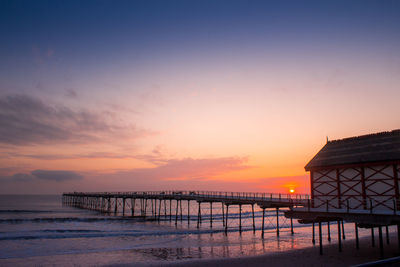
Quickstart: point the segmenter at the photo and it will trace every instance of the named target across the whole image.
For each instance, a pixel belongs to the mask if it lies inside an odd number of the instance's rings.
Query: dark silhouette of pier
[[[319,247],[320,254],[322,254],[322,228],[324,223],[327,229],[328,241],[332,240],[330,232],[331,222],[337,225],[339,251],[342,251],[342,242],[345,238],[344,222],[353,222],[355,226],[356,248],[359,249],[358,228],[367,228],[371,229],[372,246],[375,246],[375,238],[374,229],[378,229],[379,245],[381,258],[383,258],[383,233],[382,228],[386,228],[386,242],[389,243],[389,233],[388,226],[397,224],[397,230],[400,250],[400,212],[397,207],[398,200],[393,199],[392,210],[382,210],[370,200],[364,205],[367,209],[361,209],[354,207],[347,201],[342,208],[333,208],[327,203],[323,207],[315,208],[314,200],[310,199],[309,195],[291,194],[263,193],[237,192],[195,191],[145,191],[141,192],[76,192],[64,193],[62,200],[64,205],[101,212],[110,215],[121,215],[125,217],[132,217],[152,221],[169,220],[177,225],[178,221],[182,222],[186,220],[188,224],[195,219],[198,228],[207,221],[212,229],[214,220],[222,220],[223,232],[228,233],[228,220],[234,218],[238,220],[238,231],[242,233],[242,206],[251,207],[251,229],[256,233],[255,206],[262,210],[261,237],[264,238],[266,211],[274,213],[276,236],[280,234],[279,215],[283,212],[285,217],[290,220],[290,232],[294,235],[293,224],[293,219],[298,219],[301,224],[312,224],[312,243],[316,243],[316,226],[318,227]],[[235,205],[238,209],[238,216],[230,217],[230,208]],[[197,214],[193,214],[190,209],[192,202],[197,204]],[[209,205],[206,213],[201,209],[205,205]],[[215,209],[220,209],[217,215],[212,213]],[[185,201],[188,205],[182,205]]]
[[[242,232],[242,206],[251,206],[252,229],[255,233],[256,227],[255,223],[254,206],[257,205],[262,211],[262,217],[261,236],[264,237],[265,214],[266,209],[274,209],[276,212],[276,232],[279,237],[279,208],[292,209],[295,207],[304,207],[309,201],[309,195],[293,194],[259,193],[239,192],[194,191],[146,191],[144,192],[72,192],[63,194],[63,204],[70,206],[97,211],[108,214],[117,214],[121,208],[122,216],[138,217],[150,220],[160,220],[162,216],[164,219],[175,220],[175,224],[185,219],[190,223],[191,217],[195,216],[197,220],[197,229],[203,221],[205,215],[209,218],[210,226],[212,229],[214,216],[212,211],[217,205],[221,207],[222,223],[226,233],[228,230],[229,207],[233,206],[237,206],[239,210],[239,232]],[[193,201],[197,202],[198,206],[197,216],[190,213],[190,203]],[[208,209],[209,214],[202,214],[201,204],[208,204],[210,208]],[[293,221],[290,217],[290,226],[291,232],[293,235]],[[182,205],[183,201],[187,202],[186,210],[183,210]]]

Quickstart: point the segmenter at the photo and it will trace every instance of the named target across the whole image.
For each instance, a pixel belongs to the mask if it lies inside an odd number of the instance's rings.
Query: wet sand
[[[365,237],[360,239],[360,249],[356,250],[355,240],[343,240],[343,251],[339,253],[337,244],[334,239],[330,244],[324,239],[323,255],[319,255],[319,248],[318,243],[313,247],[285,252],[281,252],[251,257],[230,258],[195,260],[163,263],[157,262],[149,266],[180,266],[184,267],[191,266],[195,267],[200,266],[205,266],[210,267],[214,266],[219,267],[244,266],[248,267],[259,266],[294,266],[298,267],[303,266],[350,266],[379,260],[379,240],[375,235],[375,247],[372,247],[371,237]],[[390,236],[390,244],[386,244],[386,239],[384,234],[384,258],[389,258],[399,256],[397,234],[393,232]],[[400,261],[391,265],[386,264],[381,266],[400,266]]]

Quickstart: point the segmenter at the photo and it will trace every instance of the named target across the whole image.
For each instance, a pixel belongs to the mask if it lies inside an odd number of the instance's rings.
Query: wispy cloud
[[[81,174],[73,171],[55,170],[35,170],[30,173],[17,173],[13,175],[9,176],[1,176],[1,182],[32,182],[38,179],[42,180],[58,182],[62,182],[74,180],[80,180],[84,178]]]
[[[67,97],[76,99],[77,97],[78,99],[78,93],[72,88],[65,88],[64,91],[65,91],[64,95]]]
[[[249,169],[254,167],[246,164],[248,160],[246,157],[225,157],[221,158],[211,158],[195,159],[189,158],[165,160],[165,163],[153,168],[146,168],[132,169],[134,170],[120,172],[115,174],[133,179],[155,180],[180,180],[203,179],[207,179],[222,174],[234,171]]]
[[[145,134],[145,131],[140,130],[133,125],[125,124],[113,113],[107,112],[96,113],[84,109],[77,111],[71,109],[65,106],[47,104],[40,100],[27,95],[9,95],[0,98],[0,131],[0,143],[12,145],[42,144],[63,143],[85,143],[99,141],[103,142],[114,137],[134,138]]]
[[[83,179],[83,176],[75,172],[69,171],[65,171],[55,170],[57,171],[51,170],[36,170],[31,172],[32,175],[37,178],[40,179],[51,181],[61,182],[71,180],[78,180]]]

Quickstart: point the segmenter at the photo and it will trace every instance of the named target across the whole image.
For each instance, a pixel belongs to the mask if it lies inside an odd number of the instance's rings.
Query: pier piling
[[[375,247],[375,240],[374,231],[374,227],[371,227],[371,235],[372,247]]]
[[[341,225],[340,221],[337,221],[338,231],[337,229],[338,233],[338,246],[339,252],[342,252],[342,242],[341,237],[342,239],[341,230]]]
[[[252,221],[253,225],[252,223],[253,229],[253,233],[255,233],[255,221],[254,208],[254,204],[250,205],[252,206]]]
[[[328,239],[329,243],[331,240],[330,227],[330,223],[328,220],[327,225]]]
[[[359,240],[358,229],[358,225],[359,224],[355,223],[355,230],[356,244],[356,249],[359,249]]]
[[[263,239],[264,237],[264,226],[265,212],[265,208],[263,208],[262,211],[262,232],[261,235]]]
[[[315,224],[313,221],[312,226],[312,243],[315,244]]]
[[[322,231],[321,222],[318,222],[319,226],[318,224],[319,230],[319,251],[320,255],[323,255],[323,251],[322,238]]]
[[[380,226],[378,227],[379,237],[379,244],[380,258],[383,259],[384,255],[383,241],[382,226]]]

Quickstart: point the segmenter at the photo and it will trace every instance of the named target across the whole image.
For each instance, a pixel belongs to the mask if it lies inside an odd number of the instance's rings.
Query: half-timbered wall
[[[312,171],[312,190],[313,206],[317,208],[320,207],[325,207],[326,203],[331,207],[338,208],[338,193],[337,186],[336,169],[326,170]]]
[[[315,170],[311,171],[311,186],[313,202],[313,206],[317,208],[347,208],[348,205],[350,209],[369,209],[372,204],[374,210],[393,210],[395,203],[399,208],[399,203],[393,201],[399,198],[399,193],[400,189],[398,180],[400,176],[400,168],[398,164],[388,164],[386,165],[362,166],[335,168],[337,169]]]
[[[355,167],[353,168],[342,168],[338,170],[339,174],[340,188],[340,195],[341,203],[340,207],[347,207],[348,204],[350,209],[363,209],[365,204],[363,193],[363,167]]]
[[[393,209],[393,198],[396,194],[395,193],[395,187],[394,172],[393,165],[382,165],[380,166],[375,166],[365,167],[365,182],[366,196],[372,200],[372,205],[380,209]]]

